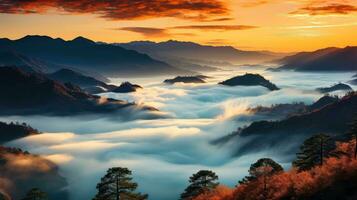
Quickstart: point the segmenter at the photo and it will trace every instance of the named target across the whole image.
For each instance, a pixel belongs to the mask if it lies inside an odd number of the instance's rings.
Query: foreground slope
[[[22,199],[30,189],[38,187],[43,191],[47,193],[50,199],[57,199],[66,200],[68,199],[68,195],[66,191],[67,183],[66,179],[61,176],[58,171],[58,167],[54,163],[39,156],[28,153],[16,148],[9,148],[0,146],[0,192],[3,196],[10,197],[10,199]]]

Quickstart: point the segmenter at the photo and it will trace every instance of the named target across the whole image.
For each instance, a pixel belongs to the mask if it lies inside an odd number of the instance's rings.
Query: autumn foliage
[[[202,194],[195,198],[195,200],[266,200],[264,199],[274,200],[307,199],[305,200],[322,199],[326,200],[339,199],[357,199],[357,160],[353,157],[355,144],[352,140],[351,142],[342,142],[337,144],[336,151],[341,156],[326,158],[322,166],[318,166],[306,171],[300,171],[294,168],[289,171],[276,174],[269,177],[267,183],[267,193],[265,193],[266,197],[263,196],[264,192],[264,180],[261,178],[238,185],[235,189],[231,189],[224,186],[220,186],[210,193]]]

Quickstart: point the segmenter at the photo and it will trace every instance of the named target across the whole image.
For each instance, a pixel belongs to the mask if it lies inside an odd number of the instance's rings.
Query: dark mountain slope
[[[30,74],[16,68],[10,67],[0,67],[0,114],[5,115],[14,115],[19,114],[23,115],[28,114],[44,114],[69,115],[83,113],[102,113],[113,112],[129,106],[136,107],[136,105],[122,101],[112,99],[108,99],[97,96],[91,95],[82,91],[80,88],[71,84],[62,84],[56,81],[51,80],[40,74]],[[146,107],[145,107],[145,109],[151,109]]]
[[[357,71],[357,47],[347,47],[342,49],[338,48],[328,48],[319,50],[312,52],[307,52],[299,53],[295,55],[286,57],[276,62],[282,65],[281,69],[285,69],[301,71]]]
[[[28,125],[24,123],[23,124],[13,123],[9,123],[9,124],[2,122],[0,122],[0,144],[16,139],[28,136],[30,135],[39,134],[38,130],[35,129]]]
[[[107,76],[122,76],[129,75],[133,76],[152,75],[187,73],[187,71],[177,69],[163,62],[155,60],[145,54],[142,54],[132,50],[128,50],[118,46],[96,43],[90,40],[80,37],[70,41],[65,41],[59,38],[55,39],[45,36],[27,36],[17,40],[0,39],[0,48],[9,51],[15,51],[23,55],[59,65],[66,66],[80,70],[89,71],[95,71]]]
[[[111,90],[115,88],[116,88],[116,86],[107,84],[92,77],[84,75],[78,72],[68,69],[62,69],[47,75],[50,79],[58,81],[64,84],[67,83],[71,83],[71,84],[80,86],[83,89],[87,91],[86,89],[88,88],[99,87],[105,88],[107,90]]]
[[[344,133],[348,128],[348,123],[352,121],[357,111],[357,93],[352,93],[346,96],[339,101],[335,103],[330,104],[318,110],[305,114],[291,117],[285,120],[272,122],[267,121],[255,122],[248,127],[242,130],[239,134],[245,136],[256,134],[267,134],[282,133],[287,134],[302,133],[309,134],[316,132],[339,133]]]
[[[344,134],[350,128],[350,124],[356,116],[357,110],[357,92],[353,92],[338,100],[340,101],[330,103],[320,108],[304,114],[296,115],[280,121],[263,121],[253,122],[250,126],[240,129],[232,134],[214,141],[215,144],[224,144],[230,142],[238,142],[246,139],[245,143],[238,145],[234,152],[235,155],[241,155],[250,152],[256,152],[261,150],[272,149],[279,147],[281,152],[286,151],[289,155],[292,152],[296,152],[300,144],[305,138],[315,134],[322,133],[337,135]]]

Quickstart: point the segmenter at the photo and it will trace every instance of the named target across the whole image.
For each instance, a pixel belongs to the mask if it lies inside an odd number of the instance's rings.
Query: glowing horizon
[[[202,44],[218,46],[233,46],[239,49],[248,50],[267,50],[281,52],[312,51],[320,48],[353,46],[357,46],[357,37],[353,34],[357,32],[357,2],[352,0],[291,0],[287,1],[273,0],[158,0],[146,1],[142,0],[88,1],[83,0],[71,2],[60,0],[40,0],[20,1],[0,0],[0,16],[2,29],[0,36],[12,39],[18,39],[28,35],[45,35],[55,38],[61,38],[68,40],[81,36],[92,40],[111,43],[116,42],[125,42],[141,40],[148,40],[157,42],[171,40],[190,41]]]

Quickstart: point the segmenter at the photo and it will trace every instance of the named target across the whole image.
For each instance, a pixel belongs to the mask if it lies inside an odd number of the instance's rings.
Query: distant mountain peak
[[[87,38],[80,36],[78,37],[77,37],[74,39],[70,41],[72,42],[84,44],[87,43],[91,44],[95,43],[95,42]]]

